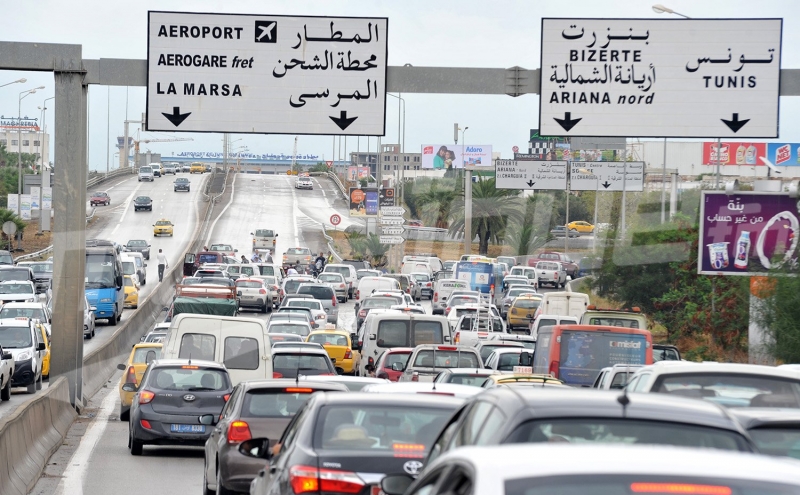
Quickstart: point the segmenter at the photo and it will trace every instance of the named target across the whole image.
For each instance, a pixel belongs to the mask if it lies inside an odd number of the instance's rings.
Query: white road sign
[[[387,68],[387,18],[359,18],[189,13],[150,11],[148,28],[148,76],[146,128],[151,131],[164,131],[348,135],[384,135]]]
[[[380,243],[383,244],[400,244],[404,242],[404,238],[397,236],[387,236],[381,235],[379,238]]]
[[[381,233],[385,235],[400,235],[404,233],[405,229],[401,226],[385,226],[381,228]]]
[[[619,191],[638,192],[643,191],[644,168],[644,162],[571,162],[571,171],[570,190],[575,191]]]
[[[400,206],[393,206],[389,207],[381,207],[379,210],[382,216],[402,216],[406,211],[404,207]]]
[[[527,161],[497,160],[496,162],[496,188],[501,189],[566,190],[567,180],[567,161]]]
[[[402,225],[405,223],[405,219],[402,217],[389,217],[385,216],[380,218],[380,223],[383,225]]]
[[[663,20],[649,19],[562,19],[546,18],[542,20],[540,115],[540,134],[544,136],[571,136],[777,138],[782,26],[782,19]]]

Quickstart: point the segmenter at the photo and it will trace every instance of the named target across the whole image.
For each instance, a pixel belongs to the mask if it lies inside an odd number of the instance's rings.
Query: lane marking
[[[109,418],[114,411],[118,394],[115,393],[115,389],[111,388],[102,402],[98,414],[88,427],[81,439],[78,447],[69,461],[56,490],[56,494],[71,495],[83,495],[83,484],[93,452],[104,433],[109,423]]]
[[[213,222],[209,230],[209,234],[204,244],[209,246],[210,242],[210,238],[212,237],[217,221],[224,215],[227,210],[233,203],[234,199],[235,187],[236,181],[238,177],[238,174],[234,174],[234,177],[231,186],[231,191],[230,198],[228,203]]]

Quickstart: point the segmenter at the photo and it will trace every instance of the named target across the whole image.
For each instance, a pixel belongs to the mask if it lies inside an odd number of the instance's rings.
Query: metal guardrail
[[[134,167],[130,167],[129,169],[119,168],[108,173],[97,173],[92,177],[87,180],[87,189],[95,186],[107,180],[126,175],[130,175],[135,173],[136,171]]]
[[[332,180],[337,187],[340,191],[343,197],[346,199],[348,198],[348,193],[346,189],[339,179],[337,175],[336,174],[332,172],[328,172],[327,175],[330,180]]]
[[[39,258],[49,253],[53,251],[53,245],[51,245],[39,251],[14,258],[14,264],[20,261],[24,261]]]

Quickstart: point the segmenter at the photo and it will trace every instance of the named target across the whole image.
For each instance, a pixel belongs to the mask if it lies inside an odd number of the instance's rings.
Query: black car
[[[139,196],[134,199],[134,210],[136,211],[143,210],[152,211],[152,199],[148,196]]]
[[[715,404],[663,394],[631,394],[563,388],[546,388],[537,385],[521,387],[499,387],[487,390],[466,402],[450,419],[434,443],[426,465],[445,452],[461,446],[546,442],[591,442],[652,444],[710,448],[748,452],[756,450],[745,432],[727,410]]]
[[[314,493],[344,493],[363,494],[378,493],[377,487],[384,474],[405,472],[416,474],[424,457],[437,433],[460,404],[461,400],[441,395],[405,394],[379,394],[351,392],[347,393],[319,393],[310,398],[289,424],[274,449],[269,449],[267,439],[254,439],[243,448],[249,455],[269,460],[269,465],[258,473],[250,493],[256,495],[302,493],[301,488],[315,486]]]
[[[287,347],[273,348],[272,352],[273,368],[273,378],[296,378],[299,374],[308,376],[319,375],[336,375],[336,370],[327,352],[323,349],[310,348],[306,346],[300,347]]]
[[[313,393],[330,391],[347,392],[348,388],[344,385],[336,383],[315,382],[305,379],[301,386],[293,379],[272,379],[270,380],[253,380],[240,383],[234,389],[230,399],[223,410],[220,421],[205,446],[204,488],[206,493],[228,493],[232,492],[249,493],[249,487],[252,480],[265,464],[263,460],[242,454],[239,450],[241,444],[253,438],[269,437],[271,445],[277,441],[294,415]]]
[[[209,361],[174,359],[165,359],[151,362],[144,374],[138,387],[132,383],[123,384],[122,390],[135,393],[130,410],[128,446],[132,455],[142,455],[143,445],[185,445],[204,446],[232,390],[231,381],[225,366]]]
[[[150,260],[150,251],[151,245],[145,240],[137,239],[129,240],[125,246],[125,251],[130,252],[137,252],[141,253],[145,260]]]
[[[190,182],[188,178],[182,178],[176,178],[174,182],[174,192],[183,191],[190,192]]]

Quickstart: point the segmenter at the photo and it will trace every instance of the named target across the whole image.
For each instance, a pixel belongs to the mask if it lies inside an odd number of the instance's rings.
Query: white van
[[[381,312],[370,312],[366,317],[360,337],[362,338],[360,350],[361,355],[360,368],[361,377],[367,375],[366,365],[374,365],[383,351],[395,347],[415,347],[422,344],[442,344],[451,342],[449,325],[445,317],[389,311]]]
[[[362,301],[376,291],[395,290],[402,291],[398,280],[386,277],[379,277],[367,276],[358,281],[358,286],[355,295],[356,301],[355,308],[357,314]]]
[[[403,265],[410,261],[423,262],[428,263],[435,274],[436,273],[443,270],[443,264],[441,260],[437,257],[433,256],[427,256],[405,255],[402,261]]]
[[[270,249],[273,255],[274,254],[278,235],[274,230],[268,229],[257,229],[250,234],[253,236],[252,243],[253,241],[253,251]]]
[[[432,277],[433,277],[434,271],[432,267],[428,262],[424,261],[418,261],[410,260],[402,265],[400,273],[402,274],[421,273],[425,273]]]
[[[565,316],[557,315],[543,314],[536,317],[529,325],[529,333],[533,338],[537,338],[540,328],[558,325],[574,324],[578,324],[579,318],[572,316]]]
[[[251,265],[258,268],[258,275],[265,276],[271,276],[276,277],[279,286],[285,277],[285,273],[283,269],[280,265],[267,263],[256,263]]]
[[[152,166],[143,166],[139,168],[138,177],[138,181],[140,182],[144,180],[152,182],[154,179]]]
[[[509,275],[512,276],[525,276],[529,280],[529,284],[534,286],[538,288],[537,273],[535,267],[515,266],[511,268]]]
[[[336,264],[332,263],[325,265],[323,272],[331,272],[340,274],[344,277],[346,282],[348,285],[348,298],[352,298],[356,289],[358,286],[357,270],[353,265],[347,264]]]
[[[542,300],[534,316],[536,319],[541,315],[571,316],[580,319],[586,310],[589,304],[589,295],[577,292],[561,292],[550,292],[543,295]]]
[[[454,290],[471,290],[468,282],[462,280],[449,278],[436,281],[432,301],[432,312],[434,315],[439,314],[444,314],[444,311],[447,306],[447,300]]]
[[[121,256],[122,259],[132,259],[135,263],[137,274],[139,277],[139,285],[146,285],[146,269],[147,265],[144,258],[143,254],[138,252],[124,252]]]
[[[224,364],[227,368],[234,386],[242,381],[260,379],[271,379],[273,375],[271,348],[268,340],[266,322],[255,318],[217,316],[185,313],[177,316],[172,320],[162,354],[162,358],[196,359],[213,361]]]

